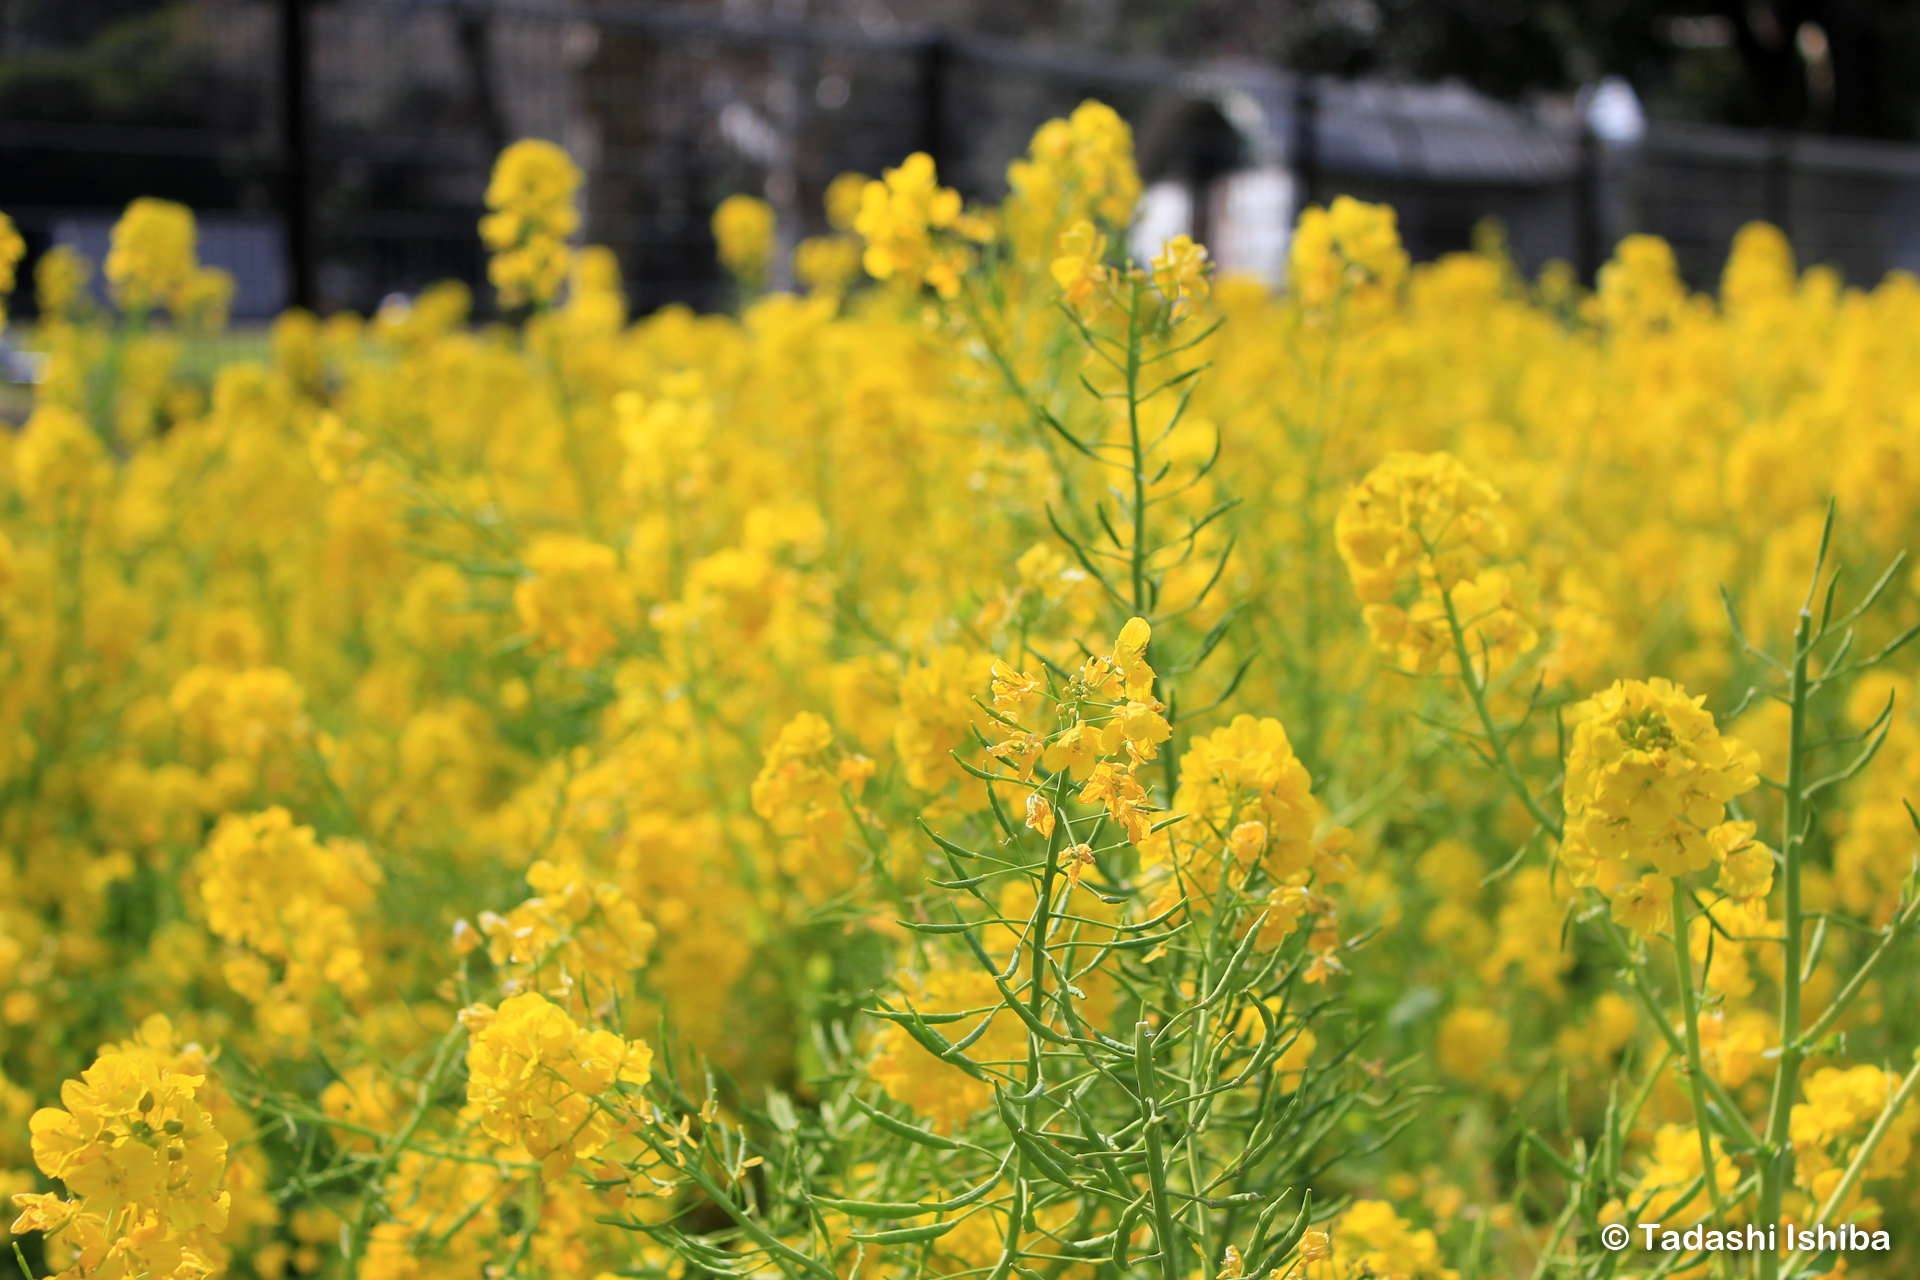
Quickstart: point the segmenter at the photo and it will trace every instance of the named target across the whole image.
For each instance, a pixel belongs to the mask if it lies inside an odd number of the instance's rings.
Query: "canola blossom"
[[[1388,209],[1344,197],[1300,215],[1283,290],[1230,276],[1187,236],[1138,263],[1124,249],[1141,188],[1126,122],[1091,101],[1038,130],[997,206],[968,206],[925,154],[829,185],[826,234],[791,246],[791,275],[771,207],[733,196],[711,227],[738,311],[630,316],[613,254],[578,242],[580,170],[551,142],[517,142],[500,156],[478,231],[505,322],[475,327],[465,287],[442,283],[373,317],[282,315],[260,356],[207,369],[190,344],[222,323],[232,282],[198,262],[192,213],[151,199],[129,207],[103,264],[54,249],[22,278],[23,239],[0,218],[0,296],[33,287],[46,375],[0,450],[0,1163],[18,1266],[62,1278],[993,1280],[1469,1280],[1497,1276],[1897,1276],[1920,1261],[1915,976],[1920,577],[1900,555],[1920,534],[1920,281],[1849,287],[1760,224],[1738,233],[1717,294],[1690,292],[1662,241],[1629,237],[1588,292],[1556,263],[1527,280],[1486,227],[1472,251],[1412,265]],[[1889,1250],[1827,1254],[1802,1231],[1760,1251],[1613,1251],[1601,1231],[1656,1220],[1674,1232],[1772,1222],[1889,1235]]]

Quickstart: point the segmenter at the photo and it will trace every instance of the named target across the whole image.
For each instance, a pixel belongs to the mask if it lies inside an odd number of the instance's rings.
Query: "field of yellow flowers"
[[[1121,251],[1140,190],[1126,124],[1095,102],[1041,128],[998,207],[965,207],[924,156],[830,189],[831,235],[798,246],[802,294],[766,294],[774,231],[765,205],[736,197],[714,219],[739,314],[628,316],[611,254],[575,245],[577,170],[555,146],[523,141],[500,157],[481,230],[506,323],[473,325],[466,289],[443,284],[371,318],[282,316],[267,358],[205,369],[186,353],[220,324],[231,281],[197,263],[186,209],[136,201],[99,266],[57,249],[36,270],[45,375],[23,424],[0,438],[0,1178],[14,1205],[7,1263],[27,1277],[691,1280],[1294,1280],[1911,1275],[1920,1258],[1915,1179],[1920,715],[1913,695],[1920,578],[1900,554],[1920,533],[1920,281],[1848,289],[1764,225],[1739,233],[1716,298],[1687,292],[1660,240],[1628,238],[1589,293],[1562,266],[1522,279],[1489,231],[1476,251],[1410,267],[1390,210],[1343,199],[1300,218],[1284,292],[1216,275],[1185,237],[1144,265]],[[22,245],[0,229],[6,292]]]

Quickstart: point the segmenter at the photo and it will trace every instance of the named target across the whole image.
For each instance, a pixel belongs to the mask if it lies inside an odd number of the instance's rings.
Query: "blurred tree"
[[[588,0],[611,5],[652,4],[734,20],[803,19],[828,25],[894,29],[944,29],[1179,57],[1239,56],[1339,75],[1381,74],[1426,79],[1456,78],[1501,98],[1568,89],[1609,74],[1629,80],[1655,115],[1899,139],[1920,135],[1920,0],[804,0]],[[178,115],[164,88],[206,7],[188,0],[0,0],[0,92],[9,114],[74,115],[74,95],[91,97],[96,114]],[[37,58],[34,73],[6,73],[7,52],[84,47],[89,51],[64,78]],[[10,81],[34,80],[30,92],[7,94]],[[476,45],[471,15],[462,47]]]

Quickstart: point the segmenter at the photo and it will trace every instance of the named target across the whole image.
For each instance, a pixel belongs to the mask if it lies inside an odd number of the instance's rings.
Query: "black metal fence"
[[[1141,127],[1146,165],[1178,175],[1183,103],[1218,105],[1237,149],[1220,163],[1282,174],[1236,216],[1289,225],[1301,202],[1346,192],[1394,203],[1416,258],[1464,247],[1482,215],[1500,216],[1524,265],[1560,256],[1590,268],[1620,234],[1643,228],[1670,238],[1691,281],[1711,285],[1737,225],[1764,216],[1788,228],[1806,261],[1836,261],[1855,282],[1920,263],[1920,148],[1657,124],[1635,145],[1599,144],[1570,115],[1550,116],[1462,98],[1294,79],[1272,68],[1197,68],[887,28],[884,17],[845,27],[737,19],[723,3],[707,8],[529,0],[200,0],[155,30],[106,48],[10,34],[0,52],[0,204],[27,233],[31,254],[65,241],[98,258],[117,210],[142,193],[182,200],[202,213],[202,256],[239,275],[238,316],[263,317],[290,301],[363,311],[441,277],[469,281],[483,309],[489,300],[475,227],[493,155],[516,136],[544,136],[565,145],[587,172],[585,236],[616,249],[636,308],[721,305],[726,296],[707,224],[713,207],[733,191],[763,194],[775,207],[785,243],[822,230],[825,185],[845,169],[873,173],[917,149],[933,153],[944,177],[970,196],[993,197],[1035,126],[1090,96],[1106,100]]]

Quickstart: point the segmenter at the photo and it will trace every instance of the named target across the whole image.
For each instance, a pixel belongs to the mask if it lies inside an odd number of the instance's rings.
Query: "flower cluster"
[[[1860,1153],[1860,1141],[1888,1107],[1901,1080],[1897,1074],[1869,1064],[1848,1068],[1824,1067],[1812,1073],[1802,1084],[1803,1101],[1792,1106],[1789,1131],[1796,1148],[1796,1178],[1817,1207],[1835,1192],[1849,1163]],[[1916,1130],[1920,1130],[1920,1104],[1910,1100],[1896,1113],[1863,1171],[1869,1180],[1897,1176],[1909,1166]],[[1842,1204],[1838,1220],[1872,1220],[1881,1208],[1866,1201],[1857,1187],[1850,1203]]]
[[[1198,910],[1210,910],[1224,883],[1237,888],[1264,889],[1266,917],[1260,941],[1270,947],[1297,931],[1303,918],[1317,919],[1312,949],[1329,965],[1339,944],[1334,903],[1323,891],[1350,878],[1352,868],[1345,855],[1353,833],[1326,825],[1324,809],[1311,792],[1311,780],[1279,720],[1242,715],[1214,733],[1195,737],[1181,759],[1182,783],[1172,805],[1179,818],[1155,834],[1144,854],[1149,865],[1164,865],[1171,874],[1159,898],[1167,906],[1184,897]]]
[[[1088,100],[1066,118],[1049,121],[1034,134],[1026,156],[1009,165],[1007,179],[1011,194],[1006,206],[1009,231],[1019,253],[1036,256],[1045,253],[1060,230],[1085,221],[1123,232],[1131,221],[1142,190],[1134,161],[1132,131],[1124,119],[1108,105]]]
[[[630,974],[645,967],[658,932],[616,884],[590,884],[580,870],[541,860],[528,867],[525,878],[537,895],[502,915],[482,912],[477,925],[494,966],[511,966],[517,986],[551,975],[561,994],[571,994],[577,985],[590,1006],[605,1002]],[[455,925],[456,949],[472,950],[480,940],[464,919]]]
[[[1658,241],[1625,240],[1593,293],[1558,266],[1529,278],[1484,228],[1471,252],[1410,264],[1387,209],[1347,199],[1302,214],[1284,289],[1212,272],[1204,246],[1176,237],[1152,263],[1121,262],[1139,183],[1124,121],[1096,103],[1040,130],[998,206],[967,209],[923,157],[828,190],[830,226],[793,264],[809,294],[737,290],[737,314],[631,313],[609,251],[575,247],[577,174],[558,148],[522,143],[501,158],[486,230],[510,324],[475,327],[467,287],[441,283],[369,316],[287,314],[254,341],[207,343],[192,322],[193,224],[174,206],[129,209],[96,306],[80,254],[41,255],[38,319],[8,337],[45,358],[0,447],[0,1188],[21,1194],[27,1264],[73,1275],[421,1280],[765,1272],[1142,1274],[1529,1274],[1594,1247],[1541,1205],[1685,1222],[1711,1214],[1702,1161],[1733,1212],[1774,1194],[1782,1215],[1910,1216],[1908,1089],[1910,882],[1920,751],[1909,575],[1854,618],[1860,585],[1920,533],[1920,288],[1800,270],[1777,230],[1742,230],[1717,295],[1694,293]],[[716,240],[744,276],[777,275],[761,208],[735,201]],[[1283,1241],[1303,1186],[1362,1196]],[[1558,1149],[1513,1186],[1514,1133]],[[1797,683],[1792,634],[1834,621]]]
[[[1207,273],[1209,265],[1207,249],[1182,233],[1171,238],[1151,263],[1154,283],[1168,303],[1180,314],[1192,314],[1197,304],[1209,296]]]
[[[22,1212],[12,1231],[43,1231],[69,1261],[61,1277],[118,1280],[149,1276],[204,1275],[219,1269],[226,1259],[217,1238],[227,1224],[232,1197],[223,1185],[229,1146],[206,1106],[208,1087],[204,1060],[185,1065],[166,1052],[172,1033],[162,1018],[139,1040],[104,1050],[91,1066],[61,1089],[62,1108],[42,1108],[31,1117],[33,1158],[43,1173],[62,1182],[71,1200],[48,1194],[19,1194],[14,1200]]]
[[[572,258],[569,242],[580,222],[573,199],[583,177],[565,150],[550,142],[529,139],[514,143],[502,153],[484,196],[489,212],[480,222],[480,236],[492,254],[487,273],[506,308],[531,303],[539,307],[552,303],[570,274]]]
[[[286,808],[275,806],[261,813],[225,815],[194,865],[209,930],[238,950],[223,968],[229,986],[255,1004],[261,1029],[280,1040],[303,1046],[312,1034],[313,1004],[328,989],[352,998],[365,992],[370,982],[355,917],[369,905],[382,876],[364,846],[339,838],[322,843],[310,826],[296,826]]]
[[[1324,1234],[1326,1243],[1307,1252],[1325,1251],[1320,1258],[1308,1259],[1302,1273],[1313,1280],[1367,1276],[1403,1276],[1411,1280],[1456,1280],[1460,1272],[1445,1265],[1434,1231],[1417,1228],[1398,1215],[1390,1203],[1380,1200],[1359,1200],[1350,1205]]]
[[[591,667],[617,645],[620,631],[636,622],[633,595],[614,549],[573,535],[547,535],[536,540],[526,553],[529,576],[516,587],[513,600],[516,612],[539,646],[562,653],[570,666]]]
[[[956,298],[969,255],[964,241],[985,238],[988,230],[980,220],[964,212],[958,192],[938,185],[934,162],[927,154],[915,152],[898,167],[884,171],[883,178],[866,184],[853,226],[864,240],[863,266],[877,280],[899,279],[931,286],[942,298]]]
[[[1408,255],[1400,243],[1393,209],[1341,195],[1325,208],[1313,206],[1303,211],[1289,248],[1289,281],[1301,302],[1309,308],[1323,308],[1342,298],[1356,305],[1382,305],[1397,292],[1408,270]]]
[[[1737,739],[1721,735],[1701,697],[1691,697],[1669,681],[1657,678],[1646,681],[1620,681],[1573,709],[1566,782],[1566,836],[1558,855],[1576,885],[1600,885],[1612,895],[1615,920],[1649,936],[1668,926],[1673,878],[1720,863],[1723,887],[1747,891],[1739,896],[1763,896],[1771,882],[1772,856],[1753,842],[1753,825],[1725,822],[1726,805],[1757,786],[1758,754]],[[1636,880],[1629,879],[1644,863],[1654,868]]]
[[[1690,1125],[1664,1124],[1655,1132],[1649,1149],[1639,1163],[1636,1190],[1644,1207],[1636,1219],[1686,1225],[1707,1220],[1712,1207],[1711,1196],[1702,1190],[1704,1158],[1699,1137]],[[1716,1137],[1711,1144],[1714,1164],[1713,1179],[1721,1196],[1732,1194],[1740,1177],[1734,1161],[1722,1151],[1722,1142]],[[1614,1218],[1621,1209],[1617,1202],[1602,1210],[1602,1217]]]
[[[720,261],[746,287],[755,288],[763,283],[776,249],[776,221],[772,207],[763,200],[743,195],[733,195],[722,201],[716,208],[710,223]]]
[[[771,824],[782,839],[779,858],[780,870],[800,883],[809,899],[820,899],[851,887],[856,872],[844,849],[850,814],[846,796],[857,797],[876,768],[870,758],[855,752],[833,759],[834,737],[832,726],[818,714],[803,711],[784,727],[768,748],[760,774],[752,781],[751,796],[754,812]]]
[[[1484,675],[1507,666],[1538,643],[1531,608],[1514,573],[1496,563],[1508,547],[1508,530],[1497,509],[1498,493],[1449,453],[1419,454],[1391,453],[1345,496],[1335,524],[1336,544],[1365,610],[1363,614],[1376,646],[1405,670],[1424,673],[1458,666],[1452,629],[1455,623],[1467,633],[1469,661]]]
[[[223,322],[235,285],[230,275],[216,268],[203,267],[197,262],[195,221],[190,210],[174,202],[150,198],[135,199],[114,229],[103,269],[116,303],[130,315],[141,316],[157,308],[165,308],[177,319],[217,328]]]
[[[497,1008],[477,1004],[460,1015],[472,1038],[468,1054],[468,1100],[478,1111],[484,1130],[499,1143],[521,1148],[540,1162],[547,1177],[556,1179],[577,1160],[591,1158],[620,1133],[622,1127],[601,1099],[621,1086],[642,1086],[651,1078],[652,1051],[645,1042],[625,1040],[610,1031],[581,1028],[563,1009],[536,992],[513,996]]]

